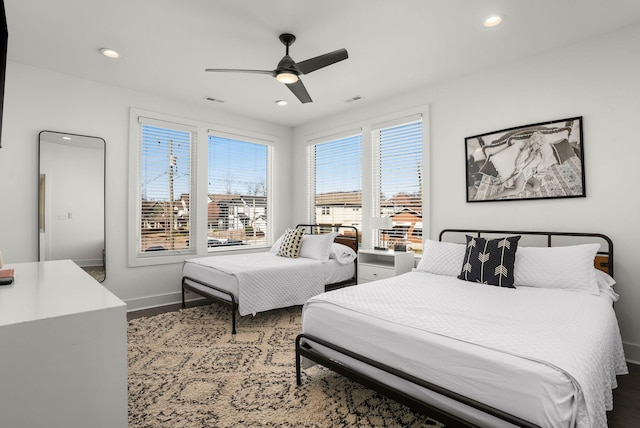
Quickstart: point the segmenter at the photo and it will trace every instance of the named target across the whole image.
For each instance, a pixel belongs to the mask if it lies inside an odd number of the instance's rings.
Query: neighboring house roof
[[[351,192],[330,192],[316,195],[315,200],[316,206],[362,206],[362,196],[361,192],[357,191]]]
[[[208,194],[208,217],[210,220],[219,218],[224,215],[227,215],[223,211],[227,208],[235,206],[240,206],[253,207],[255,202],[256,208],[266,208],[267,200],[266,196],[254,195],[216,194]]]
[[[412,194],[401,193],[381,202],[382,207],[411,207],[417,212],[421,212],[422,208],[422,199],[416,195]]]
[[[393,218],[404,216],[411,216],[419,218],[422,218],[422,212],[419,212],[409,207],[404,207],[398,211],[394,212],[395,213],[389,216]]]

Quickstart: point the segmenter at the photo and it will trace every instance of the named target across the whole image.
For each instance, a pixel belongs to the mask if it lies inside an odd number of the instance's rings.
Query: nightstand
[[[358,253],[358,284],[369,282],[381,279],[393,277],[410,271],[414,266],[414,252],[402,252],[369,250],[360,250]]]

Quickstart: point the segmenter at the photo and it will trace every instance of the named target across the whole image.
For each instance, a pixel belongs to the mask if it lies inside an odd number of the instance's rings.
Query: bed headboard
[[[594,264],[596,268],[614,277],[614,249],[612,240],[606,235],[595,233],[563,232],[523,231],[488,230],[466,229],[445,229],[440,232],[439,237],[440,241],[456,242],[465,243],[465,235],[474,235],[478,237],[495,238],[502,236],[521,235],[522,237],[518,245],[527,246],[543,246],[552,247],[574,245],[589,243],[600,243],[600,249],[595,257]],[[446,235],[448,239],[443,239]]]
[[[349,226],[326,224],[299,224],[295,227],[305,229],[305,233],[312,234],[318,234],[334,232],[338,232],[338,236],[334,240],[334,242],[345,245],[353,249],[357,254],[359,245],[359,236],[357,228],[353,226]]]

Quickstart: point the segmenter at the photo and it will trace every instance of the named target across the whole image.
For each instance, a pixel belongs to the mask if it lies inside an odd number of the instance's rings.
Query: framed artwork
[[[584,158],[582,124],[582,117],[571,118],[516,127],[465,138],[466,162],[466,194],[467,202],[477,202],[582,197],[586,196],[585,189]]]

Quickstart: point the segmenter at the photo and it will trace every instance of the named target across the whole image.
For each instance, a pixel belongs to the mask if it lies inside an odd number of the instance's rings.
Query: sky
[[[422,122],[416,122],[384,129],[379,132],[380,148],[380,161],[379,168],[381,180],[381,191],[385,199],[389,198],[399,193],[415,193],[419,191],[418,170],[422,168]],[[316,195],[331,192],[347,192],[360,191],[362,187],[362,135],[356,135],[316,145],[315,150],[316,182]]]

